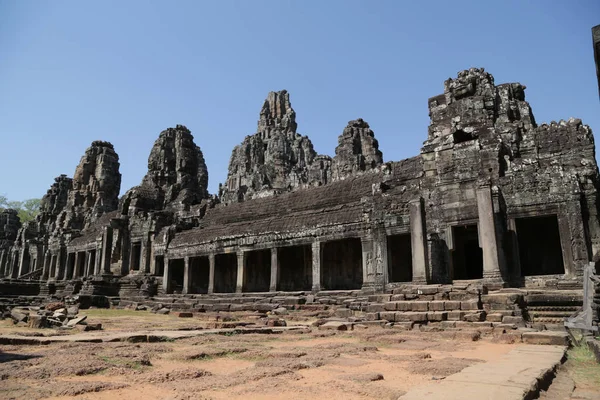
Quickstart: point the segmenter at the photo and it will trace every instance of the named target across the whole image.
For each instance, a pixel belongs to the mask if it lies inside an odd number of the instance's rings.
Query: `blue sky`
[[[191,130],[206,159],[209,171],[209,191],[216,193],[219,182],[225,181],[231,149],[255,131],[261,105],[269,91],[287,89],[297,115],[298,131],[310,137],[318,153],[333,155],[338,136],[350,119],[362,118],[371,124],[387,162],[417,155],[427,134],[428,119],[427,99],[443,92],[443,81],[470,67],[483,67],[495,76],[496,83],[522,82],[538,123],[577,116],[600,134],[600,108],[591,41],[591,27],[600,23],[600,1],[400,1],[307,0],[303,1],[161,1],[139,0],[115,1],[59,1],[0,0],[0,192],[13,201],[42,196],[61,172],[72,176],[81,156],[93,140],[110,140],[121,158],[122,192],[139,183],[146,171],[148,153],[161,130],[182,123]]]

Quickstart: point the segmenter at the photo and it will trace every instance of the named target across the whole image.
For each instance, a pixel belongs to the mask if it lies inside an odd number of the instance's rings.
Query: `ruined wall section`
[[[375,169],[383,163],[383,154],[379,149],[379,145],[368,123],[361,119],[349,121],[339,138],[332,164],[332,180],[342,179],[355,174]]]

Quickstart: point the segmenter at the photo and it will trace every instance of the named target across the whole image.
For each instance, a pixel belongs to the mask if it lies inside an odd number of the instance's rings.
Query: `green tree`
[[[41,199],[30,199],[23,201],[9,201],[7,197],[3,195],[0,195],[0,211],[8,208],[17,210],[21,223],[24,223],[35,219],[35,218],[39,212],[39,210]]]

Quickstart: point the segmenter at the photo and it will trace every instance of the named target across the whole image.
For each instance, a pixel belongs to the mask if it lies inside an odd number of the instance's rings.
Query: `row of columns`
[[[483,275],[485,279],[501,279],[501,261],[498,249],[497,230],[491,191],[489,187],[477,189],[477,200],[479,223],[480,244],[483,250]],[[429,248],[427,240],[424,206],[423,200],[419,199],[409,204],[413,283],[425,284],[431,281],[431,274],[429,266]],[[363,261],[363,286],[387,284],[387,238],[384,232],[361,240]],[[311,244],[312,252],[312,291],[321,291],[321,241],[315,241]],[[278,248],[271,248],[270,291],[276,291],[279,278]],[[245,252],[241,250],[236,253],[237,265],[236,293],[242,292],[244,284],[245,260]],[[192,275],[189,256],[184,258],[183,293],[191,293]],[[215,263],[215,254],[209,254],[209,274],[208,293],[214,293]],[[165,259],[163,286],[167,293],[171,291],[171,270],[168,259]]]

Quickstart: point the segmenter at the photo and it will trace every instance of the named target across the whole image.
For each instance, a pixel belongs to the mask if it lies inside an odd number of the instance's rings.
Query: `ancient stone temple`
[[[227,178],[215,196],[208,193],[208,171],[200,148],[187,128],[179,125],[161,132],[148,157],[148,171],[140,184],[118,199],[121,179],[117,154],[110,143],[95,141],[86,151],[73,177],[59,176],[43,199],[38,219],[21,227],[13,211],[0,213],[0,271],[5,278],[1,286],[15,293],[62,296],[76,294],[107,297],[114,302],[168,295],[193,297],[203,307],[214,307],[208,299],[239,296],[241,303],[266,304],[270,298],[294,298],[301,303],[309,296],[334,296],[334,300],[362,307],[371,302],[369,295],[403,295],[403,299],[450,300],[474,299],[494,305],[482,295],[517,293],[521,300],[505,296],[500,310],[507,316],[520,318],[524,295],[533,311],[541,299],[534,296],[546,293],[545,302],[576,308],[583,267],[600,251],[599,180],[592,130],[576,118],[538,125],[525,96],[525,86],[518,83],[496,84],[491,73],[473,67],[444,82],[443,93],[428,99],[430,124],[419,155],[400,161],[385,161],[374,133],[363,119],[351,120],[341,131],[334,157],[317,154],[309,138],[297,132],[296,114],[286,91],[270,92],[262,107],[256,133],[245,137],[232,151]],[[541,314],[550,319],[562,316]]]

